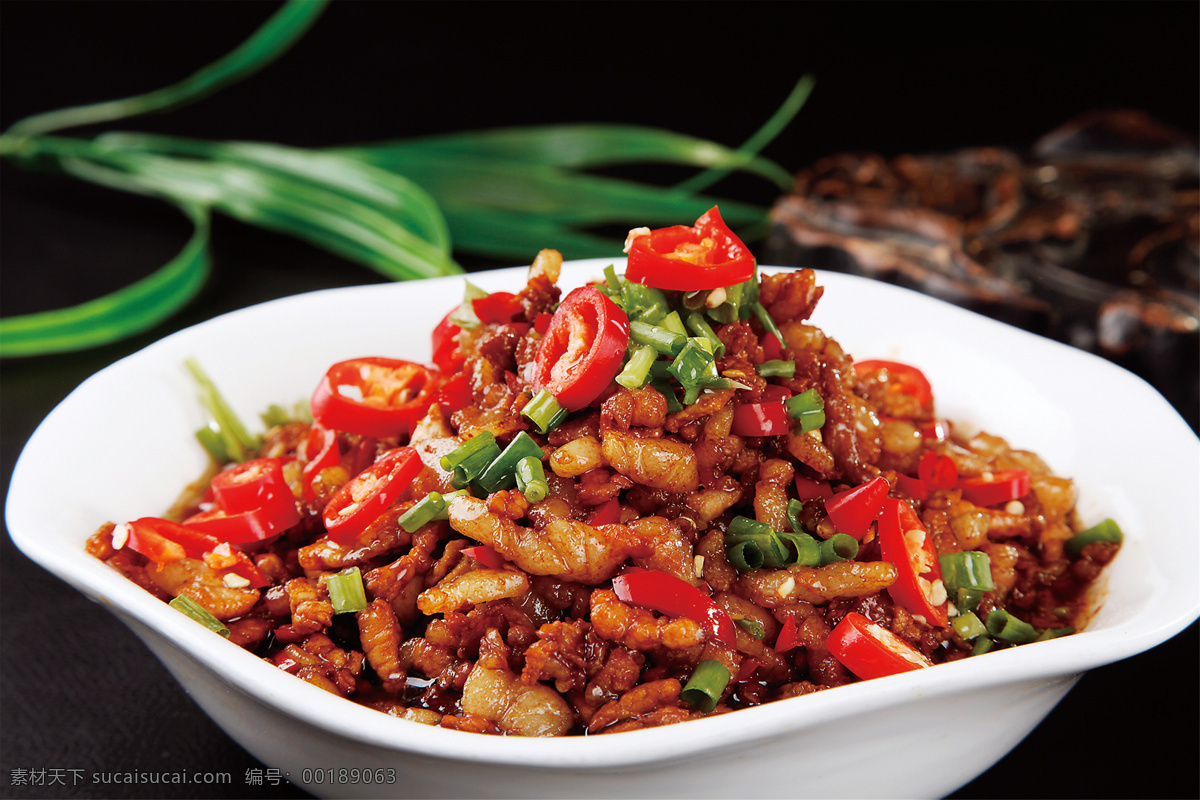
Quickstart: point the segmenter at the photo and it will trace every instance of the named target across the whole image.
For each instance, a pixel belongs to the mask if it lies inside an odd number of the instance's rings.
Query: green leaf
[[[70,308],[0,319],[0,357],[13,357],[79,350],[113,342],[148,329],[168,318],[189,302],[202,287],[210,270],[209,237],[209,214],[205,208],[181,203],[180,208],[193,220],[194,231],[185,247],[175,258],[149,276],[125,288],[95,300]]]
[[[15,136],[30,136],[67,128],[109,122],[134,116],[177,108],[205,97],[252,74],[278,57],[302,37],[328,4],[328,0],[290,0],[245,41],[231,52],[179,82],[148,93],[116,100],[52,111],[29,117],[14,124],[7,132]]]

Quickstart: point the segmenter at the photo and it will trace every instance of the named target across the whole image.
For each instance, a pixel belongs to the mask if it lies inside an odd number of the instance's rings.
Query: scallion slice
[[[526,457],[532,457],[540,461],[544,454],[541,448],[528,433],[521,431],[511,441],[486,467],[478,477],[478,486],[489,494],[504,489],[510,489],[517,485],[516,472],[517,462]]]
[[[857,556],[859,548],[858,542],[852,536],[842,533],[838,533],[829,539],[823,541],[820,546],[821,558],[821,566],[852,559]]]
[[[761,641],[766,636],[766,631],[763,625],[756,620],[744,617],[734,619],[735,624],[747,632],[752,637]]]
[[[1110,542],[1120,544],[1123,540],[1123,534],[1120,528],[1114,520],[1109,518],[1069,538],[1065,544],[1065,549],[1068,554],[1077,557],[1086,545],[1096,542]]]
[[[1039,637],[1036,629],[1031,625],[1002,609],[996,609],[989,614],[986,621],[986,627],[988,634],[994,638],[1013,644],[1024,644],[1035,640]]]
[[[567,410],[561,406],[553,395],[543,387],[524,407],[521,414],[533,424],[539,433],[544,434],[556,427],[564,421],[568,414]]]
[[[702,711],[709,712],[715,708],[732,677],[730,671],[719,661],[707,658],[699,663],[681,693],[681,699]]]
[[[618,384],[629,389],[639,389],[649,380],[651,368],[657,358],[657,352],[651,345],[639,345],[622,370],[615,379]]]
[[[630,320],[638,320],[653,325],[660,325],[667,316],[671,309],[667,297],[661,290],[628,281],[624,281],[622,285],[622,292],[625,310]]]
[[[446,500],[438,492],[430,492],[401,515],[397,521],[400,526],[408,533],[414,533],[425,525],[439,518],[446,511]]]
[[[517,487],[530,503],[538,503],[545,499],[549,492],[549,488],[541,461],[537,456],[526,456],[517,462],[514,473]]]
[[[711,326],[701,313],[693,311],[687,315],[685,322],[686,326],[695,336],[703,338],[711,343],[713,354],[718,357],[724,355],[725,347]]]
[[[169,605],[200,624],[226,638],[230,638],[230,633],[227,627],[207,609],[187,595],[181,594],[170,601]]]
[[[824,400],[815,387],[798,395],[788,398],[785,402],[785,408],[790,416],[799,422],[803,433],[823,427],[826,419],[824,412]]]
[[[678,356],[684,348],[688,340],[687,336],[662,327],[636,320],[629,323],[630,338],[641,345],[649,345],[660,353],[673,357]]]
[[[756,300],[751,307],[754,314],[759,320],[766,331],[776,336],[782,342],[784,338],[780,330],[762,303]]]
[[[325,582],[330,602],[336,614],[360,611],[368,606],[361,573],[359,567],[355,566],[344,570],[336,574],[327,576]]]
[[[944,554],[939,557],[945,587],[953,596],[961,589],[970,591],[985,592],[994,590],[995,586],[992,579],[989,555],[982,551],[963,551],[955,553]]]
[[[968,611],[957,616],[949,622],[954,630],[962,639],[971,640],[988,633],[985,626],[974,613]]]
[[[463,488],[483,474],[484,470],[500,455],[500,449],[493,434],[485,431],[471,438],[454,450],[442,457],[440,463],[444,470],[453,472],[452,484],[457,488]]]
[[[775,377],[794,378],[796,367],[795,361],[783,360],[770,360],[754,366],[758,375],[765,378]]]

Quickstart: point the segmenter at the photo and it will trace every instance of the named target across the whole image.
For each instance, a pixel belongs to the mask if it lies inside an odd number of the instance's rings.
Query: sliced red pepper
[[[854,674],[863,679],[872,679],[932,666],[932,661],[893,633],[856,612],[849,612],[837,625],[826,640],[826,646],[834,657]]]
[[[731,431],[734,435],[752,437],[782,435],[790,433],[792,420],[788,414],[783,400],[767,400],[756,403],[742,403],[734,405],[733,417]]]
[[[741,683],[750,680],[762,662],[754,657],[745,657],[741,663],[735,681]]]
[[[862,375],[877,371],[881,372],[879,379],[887,384],[887,391],[907,394],[915,398],[922,407],[928,407],[933,399],[931,386],[927,378],[919,369],[899,362],[884,360],[864,360],[854,364],[855,374]]]
[[[552,314],[545,312],[543,312],[538,314],[534,321],[533,327],[536,332],[541,335],[544,335],[548,329],[552,318]]]
[[[858,540],[862,541],[882,509],[884,500],[890,490],[890,485],[884,477],[878,476],[856,487],[836,493],[824,503],[829,518],[839,532],[846,533]]]
[[[818,497],[828,500],[833,496],[832,486],[827,481],[818,481],[802,475],[797,475],[794,481],[798,499],[805,501]]]
[[[313,394],[311,408],[315,420],[324,427],[379,438],[394,438],[410,432],[432,403],[438,387],[437,374],[429,368],[412,362],[387,358],[367,357],[343,361],[331,366]]]
[[[389,451],[339,489],[323,510],[323,519],[330,540],[337,544],[351,544],[376,519],[389,509],[420,472],[423,465],[416,450],[410,447],[401,447]]]
[[[728,614],[707,595],[697,588],[675,576],[658,570],[646,570],[639,572],[628,572],[613,578],[613,591],[620,600],[653,609],[672,616],[687,617],[699,623],[709,635],[730,647],[736,647],[736,636],[734,624]]]
[[[188,528],[214,538],[217,542],[226,542],[240,546],[266,542],[280,535],[286,528],[274,528],[261,510],[253,510],[236,514],[230,514],[219,508],[214,508],[207,511],[200,512],[185,519],[182,524]]]
[[[764,352],[765,360],[781,360],[783,357],[783,346],[779,338],[770,332],[765,332],[760,338],[760,345]]]
[[[942,627],[948,626],[948,605],[938,554],[931,537],[909,504],[896,498],[886,498],[879,520],[879,543],[882,560],[890,562],[897,568],[897,579],[887,590],[894,601],[915,615],[923,616],[929,623]]]
[[[789,614],[782,626],[773,649],[777,652],[784,653],[800,645],[799,630],[799,626],[795,614]]]
[[[568,412],[584,408],[611,384],[620,369],[629,339],[629,324],[627,314],[595,287],[580,287],[569,293],[559,305],[542,340],[535,362],[535,389],[546,388]]]
[[[588,517],[587,524],[594,526],[619,523],[621,518],[621,507],[618,499],[612,498],[595,508]]]
[[[458,309],[456,308],[447,313],[431,333],[432,357],[433,362],[444,373],[448,374],[458,371],[464,362],[464,358],[458,340],[458,335],[461,331],[461,327],[451,321],[451,317]]]
[[[978,506],[992,506],[1026,496],[1030,492],[1031,482],[1029,473],[1023,469],[1011,469],[963,479],[959,483],[963,498]]]
[[[523,307],[516,299],[516,295],[506,291],[498,291],[490,294],[485,297],[473,299],[471,303],[476,315],[481,323],[499,324],[511,322],[518,315],[522,313]]]
[[[473,546],[475,547],[464,548],[462,552],[466,555],[474,559],[484,566],[490,569],[503,569],[507,561],[496,551],[492,547],[485,545]]]
[[[128,547],[160,565],[186,557],[193,558],[201,558],[204,554],[220,544],[219,540],[200,531],[190,529],[178,523],[161,518],[145,517],[124,524]]]
[[[309,435],[304,450],[306,461],[302,471],[303,497],[310,500],[316,496],[312,486],[313,482],[323,470],[340,465],[341,455],[337,432],[315,423],[310,427]]]
[[[204,555],[203,559],[206,565],[218,572],[240,576],[248,582],[247,588],[255,589],[267,587],[271,583],[244,552],[233,550],[229,543],[223,542]]]
[[[445,381],[438,390],[434,401],[451,413],[460,410],[470,404],[473,398],[473,394],[471,390],[467,373],[460,371]]]
[[[927,486],[931,490],[952,488],[957,484],[958,478],[957,466],[949,456],[930,452],[923,454],[918,464],[918,476]]]
[[[625,276],[630,281],[660,289],[690,291],[732,286],[749,280],[754,276],[755,259],[747,247],[724,223],[716,206],[697,219],[695,226],[673,226],[634,236],[628,243],[628,263]]]
[[[913,499],[919,501],[923,501],[928,499],[930,493],[929,488],[925,482],[918,478],[916,478],[906,475],[900,474],[896,476],[897,483],[896,484],[897,488]]]
[[[220,510],[231,517],[253,513],[256,518],[250,537],[258,540],[296,525],[301,517],[291,490],[283,474],[283,461],[277,458],[257,458],[229,468],[214,476],[211,486],[216,503]],[[244,538],[239,540],[227,539],[227,541],[249,541]]]

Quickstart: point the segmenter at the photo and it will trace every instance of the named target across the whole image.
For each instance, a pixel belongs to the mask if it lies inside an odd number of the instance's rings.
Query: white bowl
[[[1041,455],[1058,474],[1076,478],[1085,522],[1114,517],[1126,532],[1125,544],[1097,586],[1095,617],[1084,633],[678,725],[605,736],[536,740],[462,733],[399,720],[326,693],[285,673],[192,622],[84,552],[84,541],[100,524],[162,512],[207,463],[192,434],[204,418],[183,359],[195,355],[245,420],[252,420],[271,403],[306,399],[329,363],[354,356],[385,355],[422,361],[429,359],[429,331],[461,297],[462,278],[331,290],[296,296],[227,314],[165,338],[87,379],[51,413],[31,437],[13,473],[6,513],[11,536],[29,557],[114,612],[148,645],[213,719],[252,754],[313,794],[483,797],[712,797],[753,796],[936,796],[952,791],[988,768],[1035,727],[1086,670],[1150,649],[1187,627],[1198,615],[1200,443],[1185,422],[1149,384],[1104,360],[907,290],[852,276],[820,273],[826,291],[813,320],[857,358],[889,358],[913,363],[929,375],[941,415],[977,426]],[[471,274],[471,280],[490,291],[522,285],[525,269]],[[561,284],[566,288],[599,276],[611,259],[568,263]],[[354,782],[339,768],[359,769]]]

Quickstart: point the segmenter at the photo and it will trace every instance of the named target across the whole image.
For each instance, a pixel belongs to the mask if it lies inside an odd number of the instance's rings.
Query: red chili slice
[[[473,546],[475,547],[464,548],[462,552],[466,555],[474,559],[484,566],[490,569],[503,569],[506,563],[505,559],[496,551],[492,547],[485,545]]]
[[[855,374],[861,375],[877,371],[881,372],[879,379],[887,384],[887,391],[909,394],[917,400],[923,408],[929,406],[933,399],[931,386],[927,378],[919,369],[899,362],[884,360],[866,360],[854,363]]]
[[[925,482],[918,478],[915,478],[907,475],[899,474],[897,477],[897,488],[913,499],[920,501],[927,500],[930,493],[929,488]]]
[[[783,346],[779,338],[770,332],[765,332],[760,338],[760,345],[764,352],[764,356],[766,360],[781,360],[783,357]]]
[[[438,385],[437,374],[426,366],[407,361],[376,357],[368,357],[343,361],[331,366],[313,394],[311,408],[315,420],[324,427],[379,438],[394,438],[406,433],[419,421],[433,401]]]
[[[460,371],[444,382],[439,389],[434,401],[451,413],[462,409],[471,403],[473,395],[470,387],[467,373]]]
[[[897,579],[887,590],[895,602],[914,614],[923,616],[929,623],[942,627],[948,626],[948,607],[939,558],[932,538],[913,510],[906,502],[893,498],[886,498],[879,520],[879,542],[882,560],[895,564],[898,574]]]
[[[460,327],[451,321],[450,317],[457,311],[457,307],[447,313],[431,333],[432,356],[433,363],[444,373],[449,374],[457,371],[461,368],[464,361],[464,357],[458,343],[458,335],[461,331]]]
[[[777,652],[784,653],[800,645],[799,628],[795,614],[789,614],[782,626],[773,649]]]
[[[891,632],[856,612],[849,612],[837,625],[826,640],[826,646],[838,661],[861,679],[872,679],[932,666],[932,662],[909,644]]]
[[[999,470],[986,475],[961,479],[959,483],[963,498],[978,506],[992,506],[1026,496],[1030,492],[1031,482],[1029,473],[1022,469]]]
[[[598,506],[592,511],[587,520],[587,524],[594,526],[619,523],[621,518],[621,507],[618,499],[613,498]]]
[[[204,563],[212,569],[224,574],[231,574],[239,576],[248,582],[246,588],[263,588],[271,583],[244,552],[233,550],[228,543],[221,543],[203,556]]]
[[[306,461],[302,471],[303,495],[305,499],[312,499],[316,496],[311,484],[323,470],[340,465],[341,455],[337,432],[314,423],[310,428],[309,435],[304,450]]]
[[[282,460],[277,458],[257,458],[232,467],[217,474],[211,483],[214,499],[220,510],[230,515],[237,515],[256,512],[270,532],[282,531],[300,522],[300,514],[290,487],[284,477]]]
[[[832,486],[828,482],[815,480],[802,475],[797,475],[794,481],[798,499],[805,501],[818,497],[824,498],[826,501],[833,496]]]
[[[708,596],[692,585],[671,574],[656,570],[647,570],[638,572],[628,572],[613,578],[613,590],[619,599],[625,602],[648,607],[669,615],[687,617],[699,623],[709,634],[730,647],[736,647],[736,634],[733,622],[729,615]]]
[[[473,309],[480,322],[496,324],[511,322],[517,315],[521,314],[523,309],[521,303],[516,300],[516,295],[506,291],[498,291],[481,298],[477,298],[471,301]]]
[[[957,466],[949,456],[930,452],[923,454],[918,464],[918,477],[931,489],[951,489],[957,484],[958,478]]]
[[[881,476],[877,476],[871,480],[856,487],[836,493],[825,502],[825,508],[828,516],[838,531],[846,533],[860,541],[867,535],[871,524],[878,516],[883,506],[884,499],[890,490],[890,486],[886,479]]]
[[[732,433],[739,436],[770,436],[790,433],[792,420],[788,414],[783,400],[769,400],[764,402],[735,404],[731,429]]]
[[[330,540],[341,545],[352,543],[376,519],[389,509],[420,472],[423,465],[416,450],[410,447],[401,447],[389,451],[339,489],[323,510],[323,519]]]
[[[190,529],[178,523],[156,517],[144,517],[124,524],[128,547],[160,565],[186,557],[199,558],[220,544],[219,540],[200,531]],[[121,535],[114,530],[115,537]]]
[[[691,291],[731,286],[751,279],[754,275],[755,259],[747,247],[724,223],[716,206],[697,219],[695,226],[673,226],[634,236],[629,243],[626,277],[630,281],[661,289]]]
[[[535,389],[547,389],[565,409],[574,411],[585,407],[610,385],[620,369],[629,338],[629,322],[625,313],[595,287],[580,287],[569,293],[559,305],[542,340],[535,362]]]

